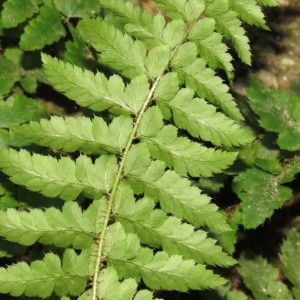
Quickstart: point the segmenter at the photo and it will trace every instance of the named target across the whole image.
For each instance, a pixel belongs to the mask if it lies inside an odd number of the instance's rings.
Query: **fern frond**
[[[183,291],[187,291],[190,289],[195,289],[212,288],[225,283],[225,280],[206,269],[203,265],[197,264],[192,260],[183,260],[181,256],[177,255],[170,256],[164,252],[158,252],[154,256],[152,250],[145,248],[139,248],[139,242],[137,237],[132,234],[126,234],[120,223],[115,223],[107,233],[106,240],[107,247],[106,252],[107,261],[109,265],[116,269],[121,278],[135,278],[139,281],[141,278],[149,288],[156,289],[173,289],[176,285],[176,290]],[[125,248],[125,252],[119,250]]]
[[[28,296],[37,296],[43,298],[47,298],[54,292],[58,295],[63,295],[68,294],[73,295],[77,295],[81,293],[85,290],[86,284],[89,277],[89,257],[88,255],[90,251],[86,250],[78,256],[73,249],[67,249],[61,262],[59,256],[52,253],[47,253],[42,261],[37,260],[32,262],[30,266],[24,262],[20,262],[6,268],[0,268],[0,292],[4,294],[8,293],[16,297],[20,296],[24,294]]]
[[[193,98],[193,91],[189,89],[181,89],[171,101],[165,101],[161,100],[157,102],[169,108],[171,110],[174,121],[177,126],[188,131],[193,136],[201,139],[205,141],[210,141],[216,145],[220,146],[223,145],[229,147],[242,145],[250,142],[254,139],[251,134],[241,127],[235,122],[221,113],[217,112],[214,106],[208,104],[203,99]],[[190,103],[194,103],[191,107]]]
[[[188,38],[192,41],[196,42],[200,56],[206,61],[210,68],[214,69],[221,68],[225,70],[229,78],[233,78],[232,77],[233,66],[231,62],[233,58],[228,52],[228,48],[226,44],[222,42],[223,36],[215,31],[215,20],[210,18],[205,18],[199,20],[193,27],[189,33]],[[218,47],[214,46],[218,44]]]
[[[205,98],[209,101],[218,106],[226,113],[233,118],[239,120],[243,118],[232,97],[228,91],[228,86],[225,85],[220,78],[216,76],[214,71],[210,68],[206,68],[206,64],[204,60],[199,58],[195,60],[192,64],[187,64],[187,53],[191,48],[184,45],[178,49],[178,53],[174,58],[172,65],[174,69],[183,80],[186,86],[196,91],[199,96]]]
[[[84,106],[97,111],[102,111],[108,109],[114,112],[125,114],[137,113],[143,104],[149,92],[149,84],[145,77],[139,77],[134,80],[125,88],[124,83],[120,76],[115,75],[107,79],[102,73],[98,72],[94,74],[90,71],[82,69],[69,63],[62,62],[55,58],[51,58],[50,56],[43,54],[42,59],[44,63],[46,73],[50,82],[58,91],[62,92],[71,99],[76,101],[79,105]]]
[[[34,0],[22,1],[24,0],[6,0],[3,5],[3,9],[1,13],[1,25],[5,28],[9,28],[16,27],[16,26],[32,16],[37,12],[39,8],[38,7]],[[22,9],[19,8],[22,7]]]
[[[21,48],[26,51],[30,51],[34,50],[41,49],[45,46],[57,41],[62,37],[66,35],[66,31],[61,21],[61,16],[59,12],[54,5],[52,0],[46,0],[44,4],[40,9],[39,14],[29,22],[29,23],[25,28],[24,32],[21,37],[20,44]]]
[[[102,195],[110,191],[116,173],[117,163],[115,156],[102,156],[96,160],[93,164],[91,159],[85,156],[80,156],[76,161],[76,163],[66,156],[58,160],[52,157],[35,154],[32,155],[25,150],[16,151],[12,149],[0,149],[0,167],[4,173],[10,176],[10,180],[17,184],[25,186],[30,190],[40,192],[44,195],[50,197],[59,197],[65,200],[75,200],[82,192],[91,197],[98,198]]]
[[[145,290],[141,290],[137,293],[137,283],[134,279],[130,278],[126,279],[119,283],[119,278],[117,272],[113,268],[109,267],[103,270],[100,274],[99,281],[100,298],[104,300],[112,300],[110,299],[119,300],[153,300],[153,294],[149,291]],[[158,300],[160,299],[155,299]]]
[[[67,247],[72,245],[74,248],[81,249],[89,247],[97,233],[98,227],[102,224],[107,207],[105,199],[96,200],[90,205],[88,209],[83,212],[76,202],[68,202],[63,206],[62,211],[55,208],[49,208],[44,211],[37,209],[33,209],[29,212],[19,211],[10,208],[5,212],[0,210],[0,235],[11,241],[27,246],[33,244],[37,241],[44,244],[52,244],[59,247]]]
[[[232,164],[236,157],[236,153],[232,152],[226,152],[205,147],[191,141],[185,137],[178,137],[176,127],[171,125],[163,126],[163,119],[160,110],[156,107],[152,107],[144,114],[138,129],[138,137],[147,144],[150,151],[151,156],[157,159],[164,161],[168,167],[172,167],[180,176],[186,176],[188,172],[192,177],[199,177],[201,176],[208,177],[215,173],[220,172],[231,164]],[[153,122],[156,126],[148,126]],[[192,118],[191,123],[194,122]]]
[[[194,227],[188,224],[183,224],[180,219],[173,217],[168,217],[164,211],[157,209],[154,210],[155,202],[150,198],[144,198],[136,202],[131,188],[125,184],[119,185],[113,211],[116,218],[123,226],[127,232],[135,232],[139,237],[142,243],[157,248],[161,247],[166,252],[170,254],[180,254],[186,259],[193,259],[198,263],[204,263],[214,265],[230,266],[236,262],[222,251],[221,247],[215,245],[216,241],[208,238],[206,232],[198,230],[196,232]]]
[[[43,119],[39,122],[32,122],[23,125],[10,127],[14,132],[25,137],[36,144],[50,147],[54,149],[62,150],[69,152],[80,151],[87,154],[98,154],[103,152],[118,153],[126,147],[127,142],[132,130],[132,118],[125,116],[121,116],[114,118],[112,122],[108,125],[101,117],[94,117],[92,120],[86,117],[73,118],[67,117],[64,119],[60,117],[53,116],[50,120]]]
[[[101,62],[121,72],[127,77],[132,78],[142,75],[150,76],[144,64],[146,56],[146,50],[143,44],[139,40],[134,41],[131,37],[121,32],[113,26],[100,19],[86,19],[81,20],[77,28],[81,34],[97,51],[101,52]]]
[[[235,11],[229,9],[229,0],[214,0],[209,2],[206,8],[205,12],[206,16],[210,17],[215,19],[216,23],[216,29],[223,35],[228,39],[232,41],[234,47],[237,52],[239,57],[243,62],[247,64],[251,64],[251,55],[248,36],[247,38],[244,28],[241,25],[241,21],[239,20]]]
[[[255,0],[229,0],[230,6],[237,14],[239,18],[251,25],[255,25],[262,28],[267,29],[268,29],[265,22],[263,12],[262,14],[261,8],[257,5],[257,1]]]
[[[154,0],[158,7],[164,11],[165,11],[168,16],[173,19],[181,19],[188,22],[191,22],[198,18],[201,15],[205,8],[205,5],[203,1],[197,1],[175,0]]]
[[[176,217],[185,219],[191,223],[199,226],[206,225],[218,231],[228,230],[229,228],[223,215],[218,212],[215,205],[210,203],[210,199],[208,196],[201,194],[199,189],[191,186],[191,182],[189,180],[182,178],[175,172],[170,170],[165,172],[165,164],[160,161],[151,162],[150,155],[146,145],[139,144],[131,148],[126,161],[124,171],[127,178],[131,184],[135,193],[139,194],[143,193],[159,202],[164,211],[174,214]],[[185,193],[181,193],[184,189]]]

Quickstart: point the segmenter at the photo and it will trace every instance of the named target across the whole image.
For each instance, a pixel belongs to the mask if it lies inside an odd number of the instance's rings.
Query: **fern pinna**
[[[55,89],[76,102],[79,106],[88,108],[94,112],[92,119],[83,115],[75,118],[53,116],[49,118],[9,127],[12,131],[36,144],[60,151],[61,157],[31,153],[27,150],[1,149],[0,168],[14,183],[53,198],[58,197],[66,201],[62,208],[32,209],[25,211],[9,209],[0,213],[0,234],[8,240],[27,246],[37,242],[66,248],[61,255],[50,252],[45,254],[43,259],[33,261],[29,264],[22,262],[0,269],[0,292],[17,296],[23,295],[47,298],[54,293],[64,299],[74,296],[80,299],[144,299],[154,299],[153,290],[174,290],[183,291],[214,288],[224,284],[226,280],[211,270],[210,266],[232,266],[236,261],[223,251],[204,229],[219,232],[230,230],[225,217],[210,200],[194,183],[195,178],[208,177],[221,172],[233,163],[237,155],[236,148],[251,141],[252,135],[239,124],[243,118],[227,86],[214,70],[223,69],[231,81],[233,77],[232,57],[224,40],[230,40],[242,62],[250,63],[249,43],[242,25],[242,21],[262,27],[266,27],[258,2],[267,5],[274,5],[276,1],[233,0],[154,0],[160,12],[154,16],[129,0],[100,0],[101,12],[95,17],[81,19],[72,33],[82,40],[97,53],[99,63],[113,71],[114,75],[108,76],[99,71],[95,73],[66,61],[43,54],[42,59],[47,80]],[[76,152],[81,154],[75,159],[66,154]],[[82,199],[93,199],[88,204],[82,205]],[[138,286],[139,281],[144,283],[144,290]]]

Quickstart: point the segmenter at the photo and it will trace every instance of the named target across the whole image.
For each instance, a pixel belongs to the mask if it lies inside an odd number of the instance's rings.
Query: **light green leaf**
[[[154,78],[162,74],[163,74],[167,67],[170,59],[170,50],[168,46],[158,46],[149,51],[147,57],[145,61],[145,67],[147,68],[148,72],[152,78]]]
[[[228,0],[212,0],[206,8],[205,12],[207,16],[215,19],[216,23],[216,29],[223,35],[227,38],[231,40],[237,52],[240,59],[245,63],[251,65],[251,55],[248,36],[247,38],[244,28],[241,25],[241,21],[239,20],[236,12],[229,9],[229,4]]]
[[[278,0],[257,0],[257,2],[259,2],[266,6],[277,6],[279,5]]]
[[[95,12],[99,12],[100,6],[97,2],[98,1],[90,0],[66,0],[62,1],[58,0],[54,0],[54,3],[58,10],[62,12],[63,14],[69,18],[81,18],[86,15],[91,15],[97,13]]]
[[[58,160],[52,157],[35,154],[32,155],[25,150],[16,151],[12,149],[0,149],[0,167],[4,173],[10,176],[10,180],[17,184],[25,186],[30,190],[40,192],[44,195],[50,197],[59,197],[65,200],[74,200],[83,192],[88,196],[94,198],[100,197],[103,194],[109,192],[113,183],[117,166],[116,158],[113,156],[102,156],[96,160],[93,164],[91,159],[85,156],[79,156],[76,163],[66,156]]]
[[[98,289],[100,292],[98,296],[100,299],[107,300],[112,300],[110,299],[119,300],[132,300],[134,295],[136,294],[137,288],[137,283],[133,278],[126,279],[122,282],[119,282],[119,278],[117,272],[113,268],[109,267],[103,270],[100,274]],[[151,296],[148,299],[152,300],[152,293],[147,291],[148,297]],[[142,291],[138,292],[141,293]]]
[[[184,0],[154,0],[158,7],[164,11],[167,15],[173,19],[182,19],[186,21],[190,22],[200,17],[203,11],[204,11],[205,5],[204,1],[196,1],[192,0],[188,1]]]
[[[82,254],[78,256],[73,250],[67,249],[64,254],[63,263],[61,263],[59,256],[52,253],[46,254],[43,260],[39,260],[32,262],[30,266],[24,262],[20,262],[6,268],[0,268],[0,292],[4,294],[9,294],[13,296],[18,297],[24,294],[27,296],[35,296],[43,298],[49,297],[53,291],[58,295],[64,295],[66,294],[77,295],[83,292],[86,286],[87,281],[89,277],[89,271],[87,267],[86,255]],[[67,265],[64,261],[69,261],[74,265],[73,269],[69,269]],[[78,263],[80,263],[80,267],[78,269]]]
[[[273,214],[274,210],[280,208],[284,202],[292,197],[292,191],[290,188],[280,185],[280,178],[266,172],[253,168],[245,171],[236,176],[234,179],[233,189],[242,201],[242,217],[244,228],[255,228],[261,224]]]
[[[209,197],[202,194],[198,188],[192,187],[190,181],[181,177],[175,172],[170,170],[165,172],[165,166],[163,162],[159,161],[151,161],[148,149],[143,143],[135,146],[129,151],[124,170],[125,175],[128,179],[134,190],[138,194],[145,193],[145,196],[148,196],[159,202],[163,210],[174,215],[179,218],[183,218],[191,223],[199,226],[206,225],[218,231],[225,231],[229,229],[224,216],[217,211],[217,207],[211,203]]]
[[[120,72],[127,77],[132,78],[142,75],[150,76],[145,67],[146,49],[144,45],[139,40],[134,40],[126,34],[124,34],[113,26],[99,18],[95,19],[86,19],[81,20],[77,27],[80,33],[86,41],[92,45],[96,50],[101,53],[100,58],[100,62]]]
[[[66,96],[76,101],[79,105],[86,106],[94,110],[101,111],[108,109],[116,113],[123,113],[128,114],[137,112],[147,98],[149,85],[144,76],[137,78],[130,83],[126,89],[123,81],[121,77],[117,75],[113,75],[108,80],[103,73],[98,72],[94,74],[86,69],[84,70],[79,67],[74,66],[69,63],[58,60],[47,55],[43,55],[42,59],[44,63],[44,68],[48,79],[56,90],[65,93]]]
[[[21,49],[26,51],[30,51],[34,50],[41,49],[45,46],[57,41],[62,37],[66,35],[66,31],[61,21],[61,16],[54,5],[52,0],[46,0],[44,5],[41,7],[40,12],[35,18],[33,18],[25,28],[24,32],[21,37],[20,44]]]
[[[229,0],[230,5],[231,9],[235,11],[240,19],[241,19],[245,22],[251,25],[255,25],[259,27],[261,27],[265,29],[269,29],[265,22],[264,17],[264,15],[261,10],[260,6],[257,5],[257,1],[255,0]]]
[[[33,244],[37,241],[44,244],[52,244],[59,247],[66,247],[71,245],[75,248],[80,249],[86,248],[90,246],[97,232],[103,223],[106,209],[106,201],[104,198],[100,200],[96,200],[90,205],[88,209],[83,212],[76,202],[67,202],[63,207],[61,211],[53,207],[49,208],[44,211],[37,209],[33,209],[28,212],[9,209],[6,211],[0,211],[0,235],[11,241],[17,242],[20,244],[28,246]]]
[[[149,198],[139,199],[136,203],[134,198],[132,189],[127,184],[123,184],[118,187],[116,198],[116,202],[113,211],[117,221],[121,222],[127,232],[135,232],[139,237],[142,243],[157,248],[161,248],[166,252],[170,254],[180,254],[186,259],[193,259],[198,263],[205,263],[215,265],[229,266],[236,262],[222,251],[221,247],[215,245],[216,241],[207,237],[207,235],[204,231],[198,230],[196,231],[194,227],[188,224],[184,223],[179,219],[174,217],[167,217],[166,213],[159,209],[154,210],[155,202]]]
[[[45,116],[45,110],[42,104],[30,98],[28,98],[22,95],[15,94],[6,101],[0,101],[0,128],[6,128],[12,125],[18,124],[32,120],[37,120],[44,116]]]
[[[178,78],[177,73],[173,72],[169,72],[163,76],[159,82],[155,90],[154,94],[154,98],[157,99],[162,99],[168,101],[172,100],[175,96],[179,89],[179,82]]]
[[[206,62],[202,59],[197,59],[190,65],[182,65],[182,63],[174,65],[173,66],[175,70],[183,78],[185,83],[187,87],[191,88],[196,91],[199,96],[205,98],[209,101],[218,106],[226,113],[233,118],[238,120],[242,120],[243,118],[232,96],[228,91],[228,86],[223,83],[220,77],[216,76],[214,71],[210,68],[206,68]]]
[[[117,153],[126,147],[127,142],[132,130],[132,118],[124,116],[115,117],[109,126],[101,117],[94,117],[92,120],[86,117],[73,118],[69,117],[63,118],[54,116],[49,120],[43,119],[39,122],[32,122],[19,126],[13,126],[12,130],[16,133],[39,145],[46,146],[54,149],[63,150],[67,152],[71,152],[80,151],[87,154],[95,154],[103,152]]]
[[[15,27],[27,19],[33,16],[39,9],[34,0],[8,0],[3,3],[3,9],[1,15],[1,23],[4,28],[10,28]]]
[[[197,44],[199,53],[201,58],[203,58],[212,69],[223,68],[226,72],[229,78],[232,78],[233,67],[231,62],[233,57],[228,53],[228,48],[226,44],[222,42],[223,36],[215,31],[215,20],[210,18],[205,18],[199,20],[193,27],[189,33],[188,39],[193,41]],[[215,46],[218,45],[218,47]]]
[[[14,85],[14,84],[19,78],[19,71],[20,71],[13,62],[5,58],[1,57],[0,58],[0,70],[1,68],[0,77],[0,96],[8,94],[11,90]]]
[[[193,99],[193,91],[190,89],[181,89],[172,101],[160,101],[160,103],[167,107],[172,111],[174,122],[178,127],[186,130],[194,137],[200,138],[205,141],[209,141],[218,146],[224,145],[225,146],[237,146],[247,144],[253,140],[253,136],[247,131],[231,119],[227,117],[222,113],[216,111],[216,107],[210,105],[202,99],[196,98]]]
[[[165,162],[167,167],[173,168],[181,176],[186,176],[189,174],[194,177],[198,177],[202,176],[209,177],[214,173],[218,173],[232,164],[236,157],[236,153],[225,152],[202,146],[197,143],[191,141],[185,137],[178,137],[177,128],[172,125],[163,126],[163,117],[158,107],[153,107],[146,112],[138,130],[140,140],[146,143],[150,151],[151,156]],[[155,126],[149,126],[150,122],[154,122]]]
[[[281,252],[280,259],[282,263],[282,268],[285,275],[295,287],[300,288],[300,236],[298,232],[294,229],[291,229],[289,232],[287,237],[283,243],[281,247]]]
[[[243,278],[243,280],[247,287],[253,294],[255,299],[266,300],[270,299],[279,300],[283,299],[288,300],[292,300],[293,298],[288,289],[286,285],[282,282],[278,280],[279,276],[279,270],[271,265],[266,260],[259,256],[258,257],[249,259],[243,258],[239,260],[240,266],[238,269]]]

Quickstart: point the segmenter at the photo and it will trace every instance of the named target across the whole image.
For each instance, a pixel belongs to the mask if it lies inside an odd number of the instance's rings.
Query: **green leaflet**
[[[45,0],[45,4],[41,8],[39,14],[29,22],[29,23],[25,28],[25,30],[21,37],[20,44],[21,49],[26,51],[30,51],[34,50],[41,49],[45,46],[57,41],[62,37],[66,35],[66,31],[64,27],[61,22],[61,16],[58,11],[54,5],[52,0]]]
[[[168,167],[172,167],[180,176],[186,176],[188,172],[191,176],[196,177],[203,176],[208,177],[215,173],[220,172],[231,164],[232,164],[236,157],[236,153],[223,152],[218,150],[201,146],[197,143],[191,141],[187,138],[183,137],[178,137],[176,127],[171,125],[163,126],[162,116],[160,110],[156,107],[151,107],[144,115],[138,129],[140,133],[140,139],[146,143],[150,151],[152,157],[164,161]],[[157,129],[149,124],[154,123]]]
[[[101,62],[121,72],[126,76],[130,78],[133,78],[140,75],[145,75],[149,76],[144,64],[146,56],[146,50],[143,44],[139,40],[134,41],[131,37],[121,32],[113,26],[98,18],[99,19],[83,19],[77,27],[83,37],[87,41],[99,52],[101,52]]]
[[[208,17],[214,18],[216,22],[216,29],[224,36],[232,41],[235,48],[240,58],[243,62],[247,64],[251,64],[251,54],[249,44],[249,40],[245,34],[245,31],[241,25],[241,21],[237,18],[237,14],[234,10],[229,10],[229,0],[212,0],[206,8],[205,13]]]
[[[158,248],[162,247],[164,251],[170,254],[181,254],[186,259],[195,259],[197,263],[205,263],[215,265],[229,266],[236,262],[222,251],[220,247],[215,245],[216,241],[211,239],[207,238],[207,234],[203,231],[197,230],[192,226],[188,224],[183,224],[180,219],[173,217],[168,217],[164,211],[157,209],[154,210],[155,202],[149,198],[144,198],[136,202],[131,188],[125,184],[119,186],[114,209],[113,210],[117,220],[121,223],[127,232],[136,232],[143,244]]]
[[[60,247],[74,246],[72,247],[81,249],[89,247],[97,233],[98,227],[103,224],[105,212],[107,208],[105,199],[101,199],[93,202],[84,213],[76,202],[68,202],[63,206],[62,211],[52,207],[45,210],[33,209],[29,212],[19,212],[13,209],[9,209],[5,212],[0,210],[0,235],[4,237],[8,240],[17,242],[23,245],[32,245],[37,241],[46,244],[51,244]]]
[[[106,254],[109,265],[116,269],[120,277],[133,277],[139,280],[142,278],[146,285],[153,289],[174,289],[174,282],[177,290],[182,291],[186,291],[190,289],[212,288],[221,284],[225,283],[225,280],[208,270],[202,265],[195,265],[194,261],[190,260],[183,260],[181,256],[177,255],[170,256],[163,252],[159,252],[154,255],[150,249],[144,248],[139,248],[139,242],[137,237],[132,234],[126,234],[120,223],[116,223],[110,227],[106,237]]]
[[[101,299],[106,300],[114,299],[115,300],[152,300],[153,296],[151,292],[146,290],[142,290],[137,293],[137,283],[134,279],[130,278],[123,281],[119,283],[119,278],[116,271],[113,268],[109,267],[102,271],[100,275],[99,285],[100,295]]]
[[[50,120],[43,119],[39,122],[32,122],[19,126],[11,127],[14,132],[20,134],[24,137],[37,144],[50,147],[55,149],[59,149],[70,152],[80,151],[87,154],[96,154],[104,152],[117,153],[124,149],[132,130],[132,121],[131,117],[121,116],[114,118],[109,127],[101,117],[94,117],[92,120],[85,117],[76,118],[66,117],[65,119],[53,116]]]
[[[279,5],[278,0],[257,0],[257,2],[259,2],[264,5],[267,6],[277,6]]]
[[[190,22],[194,20],[200,16],[204,10],[205,6],[205,5],[204,1],[200,1],[190,0],[191,1],[183,0],[154,0],[158,7],[163,10],[166,11],[167,15],[173,19],[182,19],[186,21]]]
[[[291,189],[280,184],[281,182],[281,176],[275,176],[266,172],[262,171],[258,169],[252,168],[241,173],[236,177],[234,179],[233,189],[242,201],[242,217],[244,228],[255,228],[272,215],[274,210],[280,208],[284,202],[292,197],[292,191]]]
[[[134,191],[138,194],[143,193],[148,196],[159,202],[162,209],[175,215],[176,217],[185,219],[191,223],[199,226],[206,225],[216,230],[225,231],[229,228],[225,221],[224,216],[218,212],[215,205],[210,203],[210,198],[202,194],[198,188],[192,187],[190,181],[181,177],[175,172],[169,170],[165,172],[165,165],[160,161],[151,162],[149,152],[144,144],[133,146],[129,153],[125,165],[125,174],[131,184]]]
[[[45,110],[43,106],[38,102],[30,98],[28,98],[22,95],[15,94],[15,95],[9,98],[5,101],[0,101],[0,127],[5,128],[31,120],[36,120],[41,118],[45,116]]]
[[[228,92],[228,86],[222,83],[221,79],[215,75],[215,73],[212,69],[204,67],[207,65],[203,59],[199,59],[195,60],[192,64],[186,65],[187,60],[186,53],[187,49],[182,48],[174,58],[172,65],[174,69],[183,79],[187,87],[195,90],[198,95],[205,98],[209,101],[218,106],[226,113],[233,118],[239,120],[243,118],[232,97]]]
[[[54,3],[58,10],[62,12],[63,14],[69,18],[75,18],[75,17],[79,18],[84,16],[88,14],[92,15],[94,12],[99,11],[99,5],[97,1],[91,0],[63,0],[65,1],[54,0]]]
[[[260,116],[260,125],[267,130],[270,131],[280,133],[277,142],[280,148],[291,151],[297,151],[300,147],[300,106],[299,97],[290,93],[264,87],[257,81],[253,79],[250,80],[250,85],[247,91],[248,98],[249,96],[251,108]]]
[[[300,288],[300,272],[299,274],[300,268],[300,243],[299,245],[300,238],[299,234],[295,229],[291,229],[293,230],[290,230],[286,239],[283,243],[281,247],[281,252],[280,259],[283,265],[283,271],[285,275],[294,286],[298,289]],[[295,294],[295,299],[297,298]]]
[[[56,59],[46,55],[43,55],[42,57],[48,79],[58,91],[65,93],[70,98],[76,101],[79,105],[88,107],[97,111],[101,111],[109,109],[113,112],[127,114],[138,112],[146,99],[149,91],[149,85],[147,81],[144,77],[139,77],[135,79],[125,88],[122,78],[116,75],[112,76],[108,79],[103,74],[98,72],[95,75],[91,72]]]
[[[242,276],[245,283],[248,289],[250,289],[253,294],[255,299],[267,300],[268,299],[283,299],[290,300],[294,299],[290,293],[286,285],[280,281],[278,281],[279,275],[279,270],[271,265],[266,260],[259,256],[258,257],[249,259],[245,258],[240,259],[239,263],[240,263],[239,271]]]
[[[15,65],[11,60],[1,57],[0,58],[0,66],[1,70],[0,77],[0,94],[2,99],[2,95],[4,95],[8,94],[15,83],[19,78],[18,70],[17,69]]]
[[[0,268],[0,292],[4,294],[8,293],[16,297],[20,296],[24,294],[28,296],[37,296],[43,298],[49,297],[53,291],[58,295],[62,295],[66,294],[77,295],[84,291],[89,275],[89,251],[87,250],[78,255],[71,249],[67,249],[61,262],[59,256],[52,253],[47,253],[43,260],[37,260],[32,262],[30,266],[24,262],[20,262],[7,268]]]
[[[7,0],[3,5],[3,9],[1,15],[1,23],[4,28],[9,28],[14,27],[26,20],[28,18],[32,17],[38,10],[39,9],[37,5],[34,0],[22,1],[24,0]],[[19,8],[22,7],[22,9]]]
[[[91,159],[85,156],[80,156],[76,161],[76,163],[67,157],[63,157],[58,160],[52,157],[34,154],[32,155],[24,149],[18,152],[14,150],[0,149],[0,167],[5,174],[11,176],[10,180],[17,184],[25,186],[30,190],[40,192],[44,195],[50,197],[59,197],[65,200],[74,200],[83,192],[88,196],[95,198],[99,197],[105,193],[110,191],[116,171],[116,158],[113,156],[102,156],[96,160],[93,165]]]
[[[193,91],[190,89],[181,89],[171,101],[158,101],[171,110],[175,124],[180,128],[187,130],[192,136],[199,138],[205,141],[210,141],[219,146],[223,145],[228,147],[233,146],[237,146],[251,142],[253,138],[251,134],[231,119],[225,116],[224,114],[217,112],[215,107],[209,104],[202,99],[196,98],[193,99]]]

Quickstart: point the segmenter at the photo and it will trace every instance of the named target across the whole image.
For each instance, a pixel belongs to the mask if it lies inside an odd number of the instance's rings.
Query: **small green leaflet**
[[[45,46],[57,41],[62,37],[66,35],[66,31],[61,21],[61,16],[59,12],[56,8],[51,0],[45,0],[43,5],[40,10],[39,14],[31,20],[25,28],[24,32],[21,37],[20,44],[21,49],[26,51],[30,51],[34,50],[41,49]]]
[[[24,150],[16,151],[12,149],[0,149],[0,168],[6,174],[10,176],[10,180],[15,183],[26,187],[32,191],[37,191],[48,197],[59,197],[65,200],[75,200],[83,191],[89,197],[94,198],[98,198],[102,195],[110,191],[115,177],[117,166],[116,157],[103,155],[93,163],[90,158],[82,155],[77,158],[76,162],[72,161],[69,157],[62,157],[58,160],[53,157],[35,154],[31,155],[28,151]]]
[[[54,116],[49,120],[43,119],[39,122],[32,122],[23,125],[10,127],[16,133],[36,144],[50,147],[54,149],[70,152],[80,151],[87,154],[96,154],[104,152],[113,153],[117,153],[126,147],[126,144],[132,130],[132,118],[125,116],[121,116],[115,117],[109,126],[101,117],[94,117],[92,120],[86,117],[80,117],[76,118],[70,117],[63,118]]]

